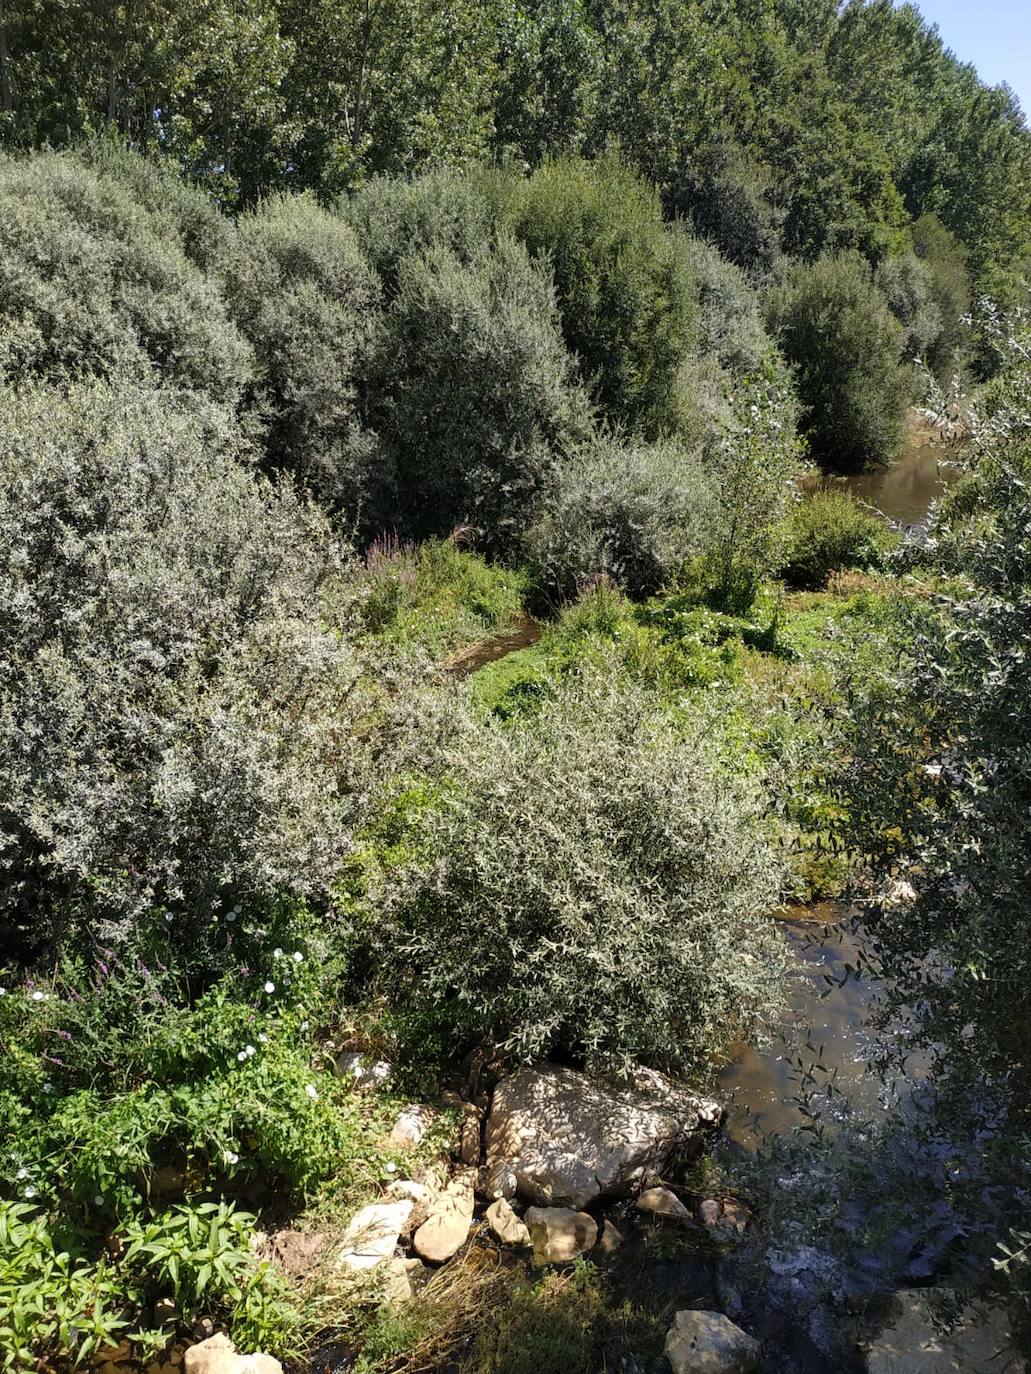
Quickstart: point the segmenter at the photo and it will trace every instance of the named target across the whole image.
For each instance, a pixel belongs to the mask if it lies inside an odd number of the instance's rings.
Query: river
[[[840,490],[848,492],[857,500],[876,509],[894,523],[908,527],[925,524],[933,502],[939,501],[946,491],[963,476],[963,468],[947,459],[941,446],[930,441],[927,432],[912,425],[911,440],[902,456],[894,463],[871,471],[841,476],[823,474],[804,479],[803,491]]]

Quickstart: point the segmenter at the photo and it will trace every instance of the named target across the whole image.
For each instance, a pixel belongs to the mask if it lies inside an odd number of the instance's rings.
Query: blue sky
[[[944,42],[961,61],[973,63],[982,79],[992,85],[1008,83],[1018,96],[1025,112],[1031,120],[1031,0],[915,0],[916,6],[929,22],[937,24]]]

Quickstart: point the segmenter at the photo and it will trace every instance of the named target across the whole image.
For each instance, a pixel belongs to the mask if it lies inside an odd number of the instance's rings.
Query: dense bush
[[[933,297],[931,270],[914,252],[897,257],[884,259],[877,267],[874,278],[895,317],[905,330],[902,352],[903,359],[911,363],[914,359],[926,360],[935,350],[943,328],[941,313]]]
[[[50,392],[5,393],[0,421],[0,741],[5,915],[37,927],[64,907],[118,920],[163,902],[186,920],[206,919],[211,902],[236,891],[265,899],[283,890],[316,890],[333,872],[354,755],[341,741],[341,709],[359,673],[345,641],[320,622],[320,588],[338,559],[321,521],[291,496],[259,479],[243,464],[231,417],[209,405],[187,404],[164,394],[82,388],[61,400]]]
[[[657,194],[613,155],[594,162],[566,158],[544,165],[520,187],[505,210],[511,226],[533,255],[549,263],[554,274],[564,337],[597,404],[608,418],[638,428],[650,437],[676,424],[675,390],[678,370],[693,341],[696,311],[690,267],[680,237],[666,231]]]
[[[928,354],[928,364],[939,377],[958,362],[964,342],[963,321],[971,305],[971,285],[967,265],[967,252],[959,241],[934,214],[925,213],[916,220],[911,230],[914,251],[930,274],[930,293],[941,320],[941,330]]]
[[[844,568],[876,566],[897,541],[877,515],[864,508],[845,492],[822,489],[799,501],[784,524],[784,543],[779,573],[791,585],[802,590],[816,590],[825,586],[831,573]]]
[[[737,375],[751,374],[761,369],[775,349],[764,322],[758,293],[741,270],[721,255],[716,248],[700,239],[692,239],[685,237],[685,244],[696,282],[699,300],[699,347],[702,352],[717,359],[721,365]]]
[[[567,461],[545,497],[522,545],[535,597],[551,606],[574,597],[585,587],[601,578],[609,578],[633,596],[651,595],[673,579],[686,560],[705,548],[712,525],[712,490],[700,460],[673,439],[650,444],[613,438],[588,443]]]
[[[904,340],[903,328],[893,317],[883,293],[873,281],[871,270],[858,253],[847,252],[823,257],[811,264],[797,264],[786,271],[770,292],[768,317],[789,363],[794,366],[799,396],[805,411],[804,422],[813,456],[826,468],[848,469],[891,460],[900,446],[909,380],[899,366]]]
[[[689,712],[674,726],[651,695],[616,675],[588,673],[570,680],[534,715],[532,729],[471,720],[448,752],[450,785],[421,819],[417,856],[385,879],[381,896],[397,947],[414,967],[413,995],[440,1009],[461,1039],[490,1042],[527,1061],[559,1050],[624,1069],[634,1061],[681,1067],[696,1065],[755,1020],[774,995],[783,947],[764,914],[776,902],[782,863],[765,836],[759,782],[723,766],[717,722]]]
[[[40,154],[31,159],[0,158],[0,381],[30,379],[69,380],[89,376],[123,376],[140,382],[181,384],[230,401],[250,374],[250,347],[230,321],[218,289],[191,260],[181,198],[150,197],[146,167],[128,158],[109,170],[102,158],[94,168],[73,155]]]
[[[353,228],[362,249],[381,278],[388,299],[396,293],[402,260],[431,248],[448,247],[460,260],[469,261],[484,242],[493,236],[498,213],[487,191],[492,183],[503,184],[504,174],[441,168],[428,171],[413,179],[375,177],[338,204],[338,211]]]
[[[379,284],[348,225],[306,197],[276,197],[240,221],[237,241],[223,271],[234,317],[253,345],[259,368],[252,399],[266,425],[269,462],[312,484],[324,502],[343,511],[352,520],[375,526],[388,500],[373,438],[362,430],[361,391],[379,335]]]
[[[506,234],[481,245],[466,263],[449,248],[438,247],[402,261],[397,295],[386,315],[375,420],[394,475],[397,521],[404,533],[420,537],[449,533],[459,524],[470,524],[482,546],[493,551],[513,548],[538,494],[548,485],[564,453],[588,431],[589,415],[585,398],[570,377],[570,363],[562,343],[552,286],[545,271],[532,264],[524,248]]]

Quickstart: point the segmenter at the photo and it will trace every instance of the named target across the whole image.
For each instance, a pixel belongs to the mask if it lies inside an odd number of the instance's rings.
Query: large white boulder
[[[355,1271],[370,1269],[393,1256],[401,1233],[412,1211],[413,1201],[406,1199],[394,1202],[369,1204],[354,1215],[345,1232],[337,1262],[339,1268]]]
[[[665,1352],[675,1374],[754,1374],[759,1368],[759,1344],[721,1313],[686,1310],[677,1313],[667,1337]]]
[[[1013,1348],[1009,1323],[1005,1313],[998,1309],[982,1312],[967,1308],[958,1327],[949,1334],[941,1334],[931,1319],[935,1290],[911,1290],[898,1293],[895,1299],[896,1317],[871,1344],[868,1355],[868,1374],[985,1374],[994,1370],[1011,1374],[1026,1374],[1027,1363]]]
[[[274,1357],[261,1353],[246,1355],[239,1354],[231,1340],[224,1334],[220,1333],[187,1349],[184,1358],[184,1374],[282,1374],[282,1366]]]
[[[486,1134],[486,1174],[492,1195],[512,1196],[516,1191],[533,1203],[583,1208],[600,1195],[626,1193],[660,1172],[669,1154],[696,1134],[717,1124],[722,1113],[716,1104],[683,1092],[657,1073],[640,1069],[633,1082],[617,1086],[602,1084],[566,1067],[546,1066],[521,1070],[497,1086]]]

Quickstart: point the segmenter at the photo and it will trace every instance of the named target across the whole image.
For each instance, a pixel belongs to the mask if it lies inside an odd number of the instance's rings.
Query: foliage
[[[520,573],[487,564],[481,557],[461,547],[456,539],[430,541],[417,545],[403,545],[386,537],[374,543],[366,553],[363,583],[368,591],[360,601],[361,617],[372,633],[399,644],[416,643],[435,655],[444,654],[501,631],[516,621],[522,609],[524,578]]]
[[[674,578],[684,563],[705,546],[711,526],[712,490],[699,459],[673,438],[651,444],[600,439],[582,447],[564,464],[522,543],[535,599],[550,607],[571,599],[592,583],[606,577],[636,597],[651,595]]]
[[[348,226],[307,197],[276,197],[239,221],[237,238],[222,271],[234,319],[253,346],[258,369],[249,397],[267,427],[266,450],[269,462],[311,485],[325,504],[341,510],[347,520],[377,527],[387,502],[373,438],[363,431],[361,392],[379,336],[379,285]]]
[[[664,229],[658,197],[618,157],[609,155],[595,162],[564,158],[544,165],[519,188],[507,210],[508,222],[533,256],[549,264],[554,276],[564,338],[597,405],[606,417],[654,436],[676,424],[675,383],[679,367],[692,341],[695,322],[693,284],[681,240]]]
[[[804,590],[817,590],[825,586],[831,573],[849,567],[865,568],[880,564],[891,547],[897,542],[877,515],[865,509],[846,493],[832,489],[824,489],[813,493],[796,504],[785,523],[784,540],[780,574],[791,586]]]
[[[391,919],[391,938],[413,967],[408,995],[445,1008],[457,1036],[466,1041],[487,1041],[524,1060],[561,1050],[624,1069],[635,1061],[695,1067],[715,1044],[753,1022],[775,994],[779,944],[761,913],[774,904],[782,864],[763,833],[761,790],[755,780],[735,775],[721,765],[716,721],[690,710],[673,724],[649,693],[613,676],[589,671],[560,685],[525,730],[473,719],[445,753],[450,786],[420,820],[421,852],[385,879],[379,899]]]
[[[699,346],[702,352],[717,359],[720,365],[736,376],[746,376],[762,371],[775,349],[763,319],[759,295],[745,274],[715,248],[701,239],[684,239],[697,285],[700,306],[699,327]]]
[[[892,313],[906,331],[902,349],[902,358],[924,360],[936,352],[944,323],[934,297],[932,271],[914,252],[902,256],[886,259],[879,264],[875,274],[875,281],[883,293]]]
[[[4,915],[37,936],[64,917],[80,915],[120,925],[156,902],[174,912],[183,936],[231,893],[266,901],[286,890],[316,890],[331,880],[341,849],[350,785],[362,749],[340,750],[340,712],[353,694],[361,669],[345,639],[319,623],[320,591],[342,557],[316,514],[250,472],[227,414],[159,394],[77,388],[65,400],[44,392],[5,395],[0,445],[3,684],[2,690]]]
[[[790,268],[770,291],[769,319],[789,363],[793,364],[812,455],[827,469],[851,469],[891,459],[901,442],[908,383],[898,368],[903,342],[902,328],[895,320],[866,263],[856,253],[844,253]]]
[[[392,467],[398,523],[405,533],[419,538],[449,534],[456,526],[470,524],[479,543],[491,550],[514,548],[537,495],[548,485],[564,453],[587,431],[589,418],[585,400],[570,376],[570,363],[561,341],[552,285],[519,244],[504,234],[479,246],[467,263],[445,246],[403,260],[397,296],[386,313],[375,423]]]
[[[929,287],[932,300],[939,314],[942,329],[928,352],[927,361],[933,372],[940,377],[957,363],[964,336],[962,323],[971,305],[971,287],[967,264],[967,252],[957,238],[947,230],[933,213],[924,213],[914,223],[911,231],[914,252],[925,266],[930,276]]]
[[[93,376],[122,377],[153,384],[172,382],[230,401],[250,373],[249,346],[231,323],[218,290],[187,255],[182,214],[183,198],[169,207],[143,193],[143,164],[135,178],[123,174],[131,159],[112,170],[110,160],[93,157],[93,166],[72,154],[46,154],[28,158],[0,156],[0,380],[46,379],[57,381]]]

